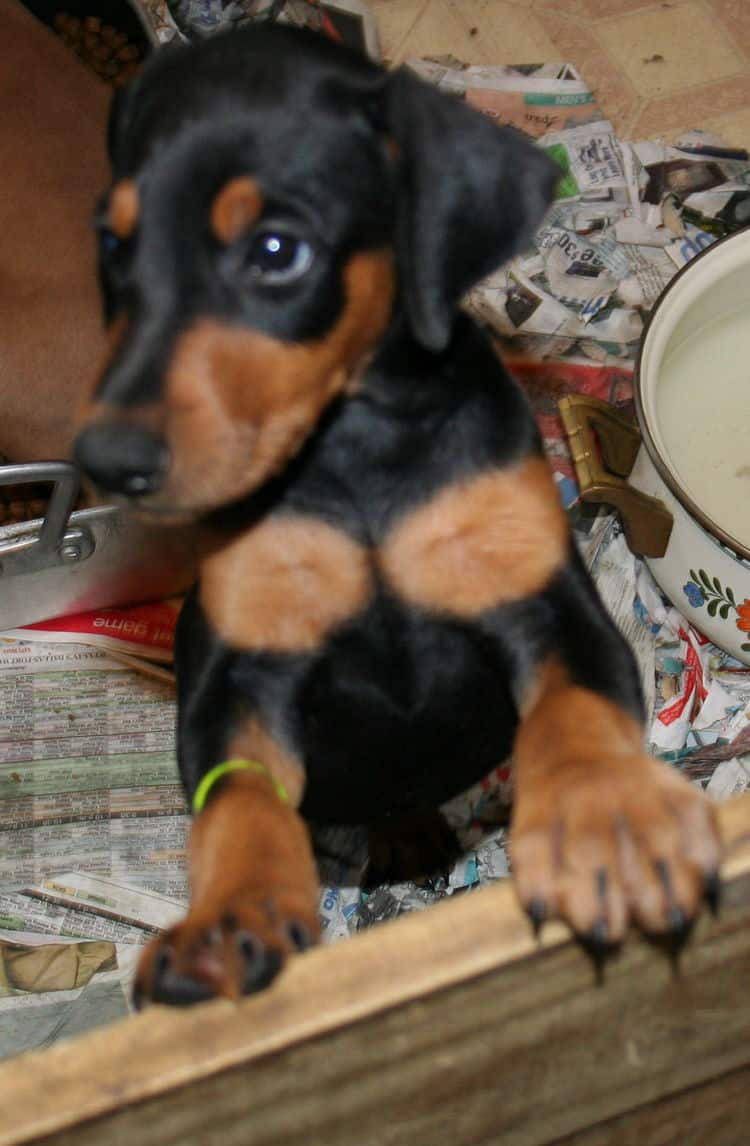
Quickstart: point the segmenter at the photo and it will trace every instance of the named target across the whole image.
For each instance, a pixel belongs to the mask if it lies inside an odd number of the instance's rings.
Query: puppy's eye
[[[106,227],[101,227],[99,230],[99,244],[101,253],[107,255],[113,255],[119,252],[123,245],[122,241],[113,231]]]
[[[268,230],[255,234],[248,256],[247,265],[252,276],[269,283],[286,283],[300,277],[308,270],[313,258],[312,247],[306,242],[282,230]]]

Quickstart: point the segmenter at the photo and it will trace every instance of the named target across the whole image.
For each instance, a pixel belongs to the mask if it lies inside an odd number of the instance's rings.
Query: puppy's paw
[[[237,896],[211,910],[192,909],[186,919],[154,940],[145,948],[139,964],[133,991],[134,1006],[139,1010],[149,1002],[183,1006],[218,997],[236,999],[267,987],[283,967],[289,955],[305,950],[319,940],[319,923],[313,911],[293,896],[259,897],[257,892]]]
[[[519,795],[511,836],[511,856],[519,898],[537,930],[544,920],[555,917],[565,920],[598,963],[617,948],[631,922],[676,953],[685,941],[704,899],[715,910],[718,904],[718,873],[721,851],[714,810],[708,799],[669,767],[645,755],[637,755],[606,764],[588,761],[562,766],[542,784],[530,785]]]

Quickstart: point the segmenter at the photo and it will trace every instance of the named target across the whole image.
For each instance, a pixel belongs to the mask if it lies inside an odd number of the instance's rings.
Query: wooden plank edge
[[[180,1011],[160,1006],[42,1051],[27,1052],[0,1064],[0,1146],[19,1146],[115,1111],[130,1103],[145,1101],[242,1064],[247,1064],[307,1040],[524,959],[533,960],[540,952],[570,942],[568,930],[560,924],[548,924],[539,943],[533,938],[509,881],[455,898],[428,909],[385,924],[328,948],[320,948],[294,960],[271,989],[236,1004],[221,1000]],[[719,806],[719,820],[727,852],[722,874],[729,885],[750,874],[750,793]],[[581,974],[591,974],[582,956]]]
[[[663,1146],[670,1142],[685,1146],[738,1146],[747,1138],[747,1128],[750,1123],[750,1066],[745,1065],[700,1084],[688,1087],[636,1107],[612,1118],[605,1119],[588,1128],[556,1140],[548,1146]]]

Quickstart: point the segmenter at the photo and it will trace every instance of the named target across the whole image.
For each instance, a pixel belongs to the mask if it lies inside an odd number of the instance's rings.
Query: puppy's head
[[[458,100],[439,93],[404,70],[391,73],[319,37],[274,25],[160,52],[113,107],[110,140],[113,181],[99,208],[100,275],[112,346],[76,442],[76,460],[101,488],[131,500],[148,513],[194,518],[239,499],[279,472],[314,430],[326,406],[343,391],[386,331],[396,307],[403,308],[416,340],[438,352],[448,344],[456,305],[465,291],[527,243],[551,196],[557,168],[516,132],[498,128]]]

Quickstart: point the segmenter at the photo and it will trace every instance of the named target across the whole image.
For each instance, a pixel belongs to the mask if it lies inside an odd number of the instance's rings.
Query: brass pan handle
[[[673,524],[672,515],[660,500],[631,487],[626,480],[632,469],[642,440],[637,426],[604,402],[588,395],[574,394],[562,398],[559,403],[561,417],[568,439],[582,499],[588,502],[611,504],[619,511],[626,539],[631,551],[640,556],[663,557],[666,552]]]

